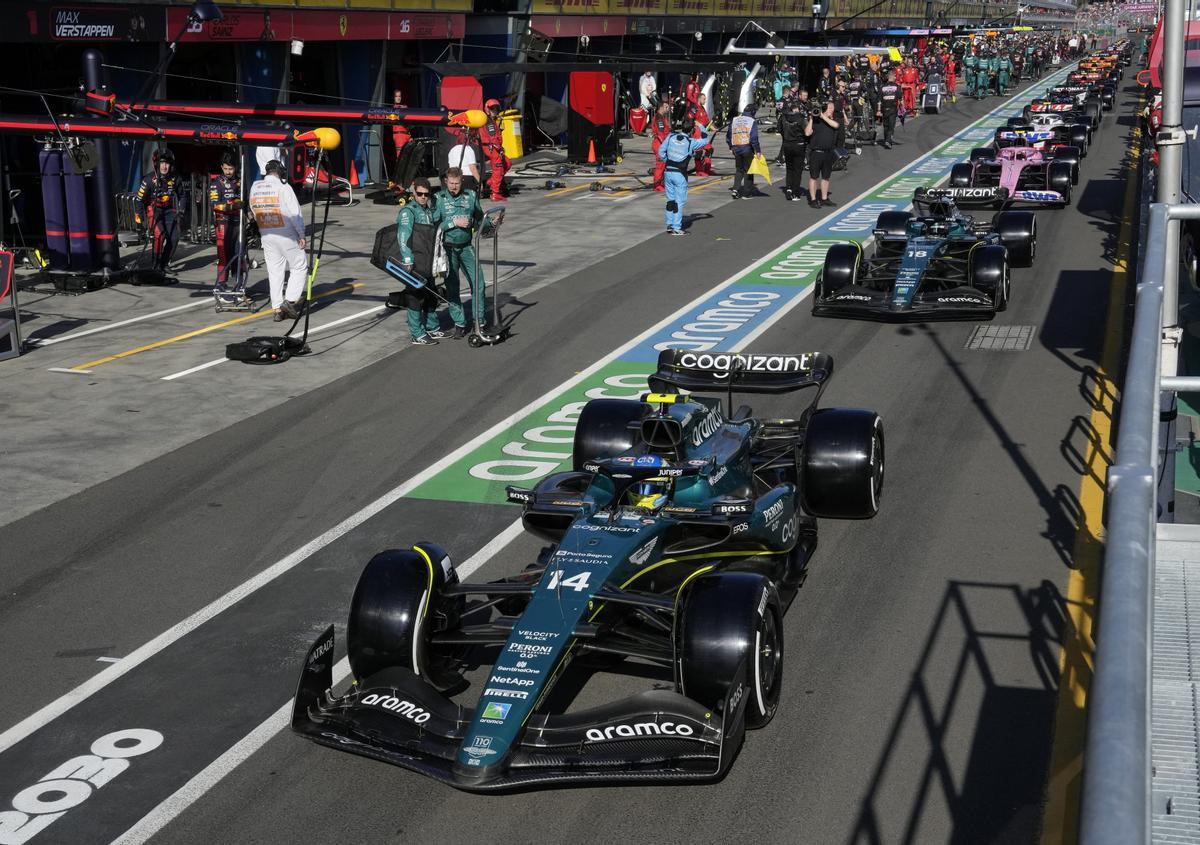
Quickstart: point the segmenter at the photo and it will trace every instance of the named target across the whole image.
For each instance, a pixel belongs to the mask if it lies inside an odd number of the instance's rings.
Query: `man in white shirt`
[[[656,77],[652,71],[647,70],[641,78],[639,82],[640,103],[641,107],[649,112],[654,110],[653,101],[657,93]]]
[[[287,318],[297,319],[300,314],[300,301],[304,291],[307,269],[307,258],[304,252],[305,242],[305,230],[301,209],[293,189],[283,179],[283,165],[277,160],[271,160],[265,166],[265,177],[252,185],[250,196],[250,207],[259,229],[269,280],[272,307],[275,311],[275,321]],[[284,287],[285,274],[290,270],[285,293]]]
[[[448,153],[447,162],[447,168],[459,168],[464,175],[464,187],[477,191],[481,183],[478,163],[474,148],[470,143],[472,137],[468,134],[459,136],[459,143],[452,147]]]

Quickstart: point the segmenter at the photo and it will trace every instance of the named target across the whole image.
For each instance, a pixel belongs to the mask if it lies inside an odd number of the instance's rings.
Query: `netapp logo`
[[[520,687],[529,687],[534,686],[534,680],[503,676],[494,676],[490,679],[490,683],[497,684],[505,684]]]
[[[688,352],[679,357],[679,365],[684,368],[710,371],[719,378],[727,377],[731,370],[755,372],[771,372],[775,373],[798,372],[806,369],[810,356],[807,354],[799,356],[739,354],[697,354]]]
[[[429,721],[431,714],[427,711],[408,701],[399,699],[397,697],[380,694],[371,694],[362,699],[362,705],[374,705],[407,718],[418,724],[423,724]]]
[[[598,742],[624,738],[661,735],[689,737],[694,735],[695,731],[692,727],[686,724],[677,724],[670,721],[660,723],[647,723],[623,724],[606,727],[602,729],[593,728],[587,729],[586,736],[589,741]]]

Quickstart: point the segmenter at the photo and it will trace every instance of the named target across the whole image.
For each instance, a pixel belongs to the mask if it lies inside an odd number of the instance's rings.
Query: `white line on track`
[[[88,336],[173,313],[209,304],[212,302],[206,298],[197,301],[109,324],[57,337],[44,339],[32,338],[28,341],[30,345],[44,347]]]
[[[308,332],[309,336],[329,329],[344,323],[368,317],[382,311],[385,306],[379,305],[338,319],[315,327],[310,327]],[[186,376],[224,363],[230,359],[224,357],[212,360],[193,367],[164,376],[159,380],[175,380]]]
[[[181,638],[276,579],[381,512],[430,479],[532,412],[580,383],[626,352],[652,336],[721,290],[730,286],[746,272],[807,235],[843,210],[845,205],[818,220],[782,245],[776,246],[754,261],[568,380],[554,387],[315,538],[136,649],[124,658],[33,713],[0,734],[0,754],[116,681]],[[958,132],[970,129],[1010,105],[1013,98],[1009,99]],[[850,205],[862,199],[891,179],[895,171],[853,199]],[[906,169],[933,155],[936,148],[896,170]],[[796,296],[788,306],[788,310],[804,299]],[[488,548],[502,538],[503,534],[484,547]],[[511,526],[504,532],[520,533]]]
[[[265,720],[161,803],[114,841],[112,845],[142,845],[266,744],[269,740],[289,726],[292,704],[290,698]],[[464,580],[524,532],[522,522],[519,518],[484,546],[470,558],[456,568],[460,578]],[[348,677],[350,670],[347,658],[343,658],[333,667],[333,686],[337,687]]]

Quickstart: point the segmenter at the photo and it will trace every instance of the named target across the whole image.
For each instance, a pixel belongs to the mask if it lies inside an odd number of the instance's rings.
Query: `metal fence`
[[[1092,681],[1088,696],[1088,714],[1080,840],[1085,845],[1134,845],[1150,841],[1151,807],[1151,747],[1150,743],[1152,615],[1155,549],[1159,511],[1160,427],[1164,408],[1174,408],[1175,391],[1200,386],[1200,378],[1162,377],[1164,300],[1175,301],[1179,272],[1178,250],[1169,249],[1169,227],[1178,228],[1180,220],[1200,220],[1200,205],[1150,204],[1150,221],[1143,247],[1146,256],[1136,293],[1133,327],[1121,403],[1116,457],[1108,473],[1108,527],[1101,588],[1102,601]]]

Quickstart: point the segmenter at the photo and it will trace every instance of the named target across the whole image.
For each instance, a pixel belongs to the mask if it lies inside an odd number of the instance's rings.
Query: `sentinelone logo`
[[[94,23],[82,21],[82,10],[57,9],[52,12],[53,28],[53,37],[61,39],[83,38],[98,39],[110,39],[115,37],[116,27],[113,23]]]

